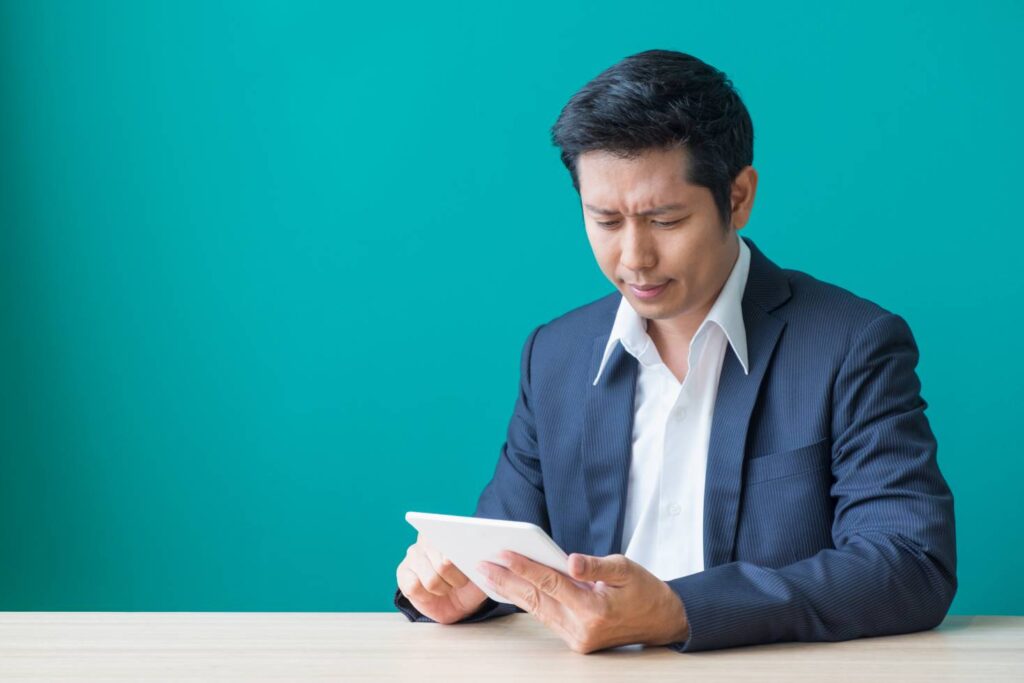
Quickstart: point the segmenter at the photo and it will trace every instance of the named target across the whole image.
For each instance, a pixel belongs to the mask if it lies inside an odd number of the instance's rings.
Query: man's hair
[[[574,95],[565,106],[551,130],[552,141],[561,151],[561,159],[569,171],[576,191],[580,190],[576,164],[578,157],[585,152],[601,150],[626,158],[634,158],[646,150],[683,146],[689,155],[687,181],[710,189],[724,224],[728,225],[731,212],[731,185],[739,171],[753,162],[753,126],[748,111],[728,78],[723,72],[688,54],[666,50],[650,50],[627,57],[598,75]]]

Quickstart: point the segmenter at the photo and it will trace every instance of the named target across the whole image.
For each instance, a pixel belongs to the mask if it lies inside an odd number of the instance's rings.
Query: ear
[[[748,222],[753,206],[757,186],[758,176],[756,170],[751,166],[745,166],[737,175],[732,184],[731,191],[731,215],[732,227],[738,230],[744,227]]]

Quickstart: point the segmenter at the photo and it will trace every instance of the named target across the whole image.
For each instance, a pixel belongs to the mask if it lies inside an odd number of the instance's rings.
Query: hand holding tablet
[[[477,611],[487,599],[486,595],[448,559],[435,548],[420,534],[416,542],[410,546],[395,572],[401,595],[421,614],[438,623],[447,624],[458,622]]]
[[[493,600],[508,603],[507,599],[489,590],[486,582],[476,569],[478,562],[485,561],[504,564],[497,559],[499,553],[505,550],[512,551],[568,575],[568,555],[539,527],[532,523],[414,512],[408,512],[405,519],[420,532],[421,537],[448,559],[474,584]]]

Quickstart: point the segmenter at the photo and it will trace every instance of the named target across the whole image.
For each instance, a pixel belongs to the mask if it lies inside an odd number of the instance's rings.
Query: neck
[[[647,333],[660,349],[664,342],[673,347],[679,347],[686,348],[710,310],[711,305],[707,305],[698,311],[691,311],[667,320],[647,319]]]

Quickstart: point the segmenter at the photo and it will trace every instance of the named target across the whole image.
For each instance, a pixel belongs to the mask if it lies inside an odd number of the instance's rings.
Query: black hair
[[[630,159],[647,150],[684,146],[689,156],[687,181],[710,189],[724,224],[728,226],[731,213],[731,185],[739,171],[753,162],[753,126],[748,111],[728,78],[723,72],[688,54],[667,50],[650,50],[629,56],[602,72],[570,98],[551,130],[552,141],[561,151],[561,159],[569,171],[576,191],[580,190],[576,164],[579,154],[600,149]]]

